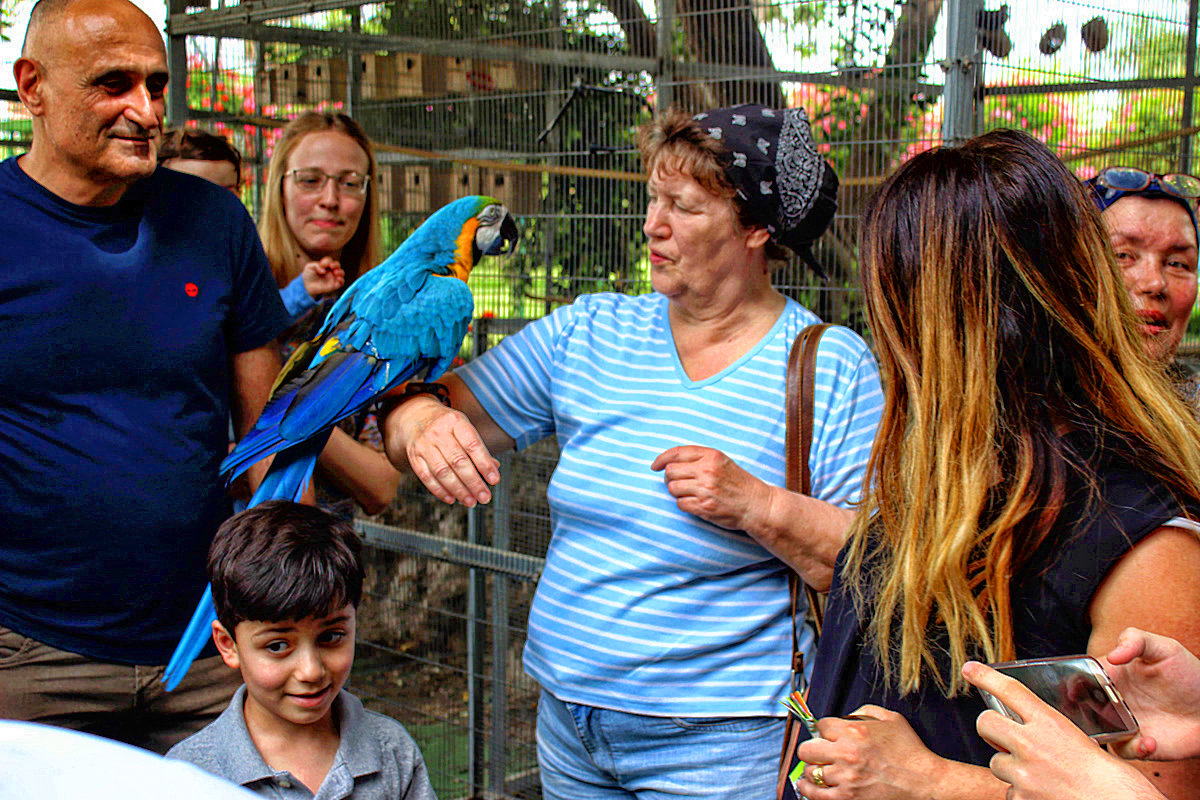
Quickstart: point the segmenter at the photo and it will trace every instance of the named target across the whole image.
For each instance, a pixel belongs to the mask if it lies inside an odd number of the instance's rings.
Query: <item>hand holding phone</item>
[[[1137,722],[1115,686],[1096,659],[1086,655],[1079,655],[1022,660],[992,664],[992,668],[1021,682],[1042,700],[1060,712],[1094,740],[1101,743],[1125,741],[1138,733]],[[988,691],[980,689],[986,704],[991,708],[1018,722],[1023,722],[1020,716]]]
[[[1139,736],[1113,746],[1113,751],[1126,758],[1164,760],[1200,758],[1200,660],[1174,639],[1130,627],[1121,633],[1114,648],[1102,659],[1102,663],[1139,721]]]
[[[988,710],[981,713],[976,724],[979,735],[998,751],[989,762],[990,771],[999,779],[1011,785],[1008,796],[1025,800],[1098,800],[1102,798],[1120,798],[1124,800],[1165,799],[1133,765],[1107,753],[1075,723],[1046,703],[1032,690],[1018,680],[978,662],[967,662],[961,673],[970,683],[1003,703],[1012,714]],[[1078,703],[1082,684],[1063,688],[1077,697],[1070,703]],[[1023,719],[1018,724],[1012,717]]]

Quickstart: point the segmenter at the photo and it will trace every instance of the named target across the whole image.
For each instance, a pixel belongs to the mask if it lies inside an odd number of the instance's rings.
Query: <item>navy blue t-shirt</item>
[[[251,218],[232,194],[202,179],[163,169],[131,187],[115,207],[78,207],[61,199],[26,176],[13,158],[0,163],[0,329],[0,573],[0,624],[45,643],[93,658],[131,664],[162,664],[168,659],[206,582],[204,560],[213,533],[232,508],[217,474],[227,449],[231,355],[264,346],[283,330],[288,321]]]

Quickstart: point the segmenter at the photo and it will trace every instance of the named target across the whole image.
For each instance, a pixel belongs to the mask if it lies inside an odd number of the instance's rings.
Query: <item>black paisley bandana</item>
[[[728,108],[714,109],[693,116],[711,137],[722,142],[728,148],[722,159],[726,174],[755,219],[766,228],[775,242],[791,249],[823,278],[824,272],[813,256],[811,246],[831,225],[837,206],[838,178],[832,167],[817,152],[813,143],[809,121],[803,109],[778,110],[754,104],[744,104]]]

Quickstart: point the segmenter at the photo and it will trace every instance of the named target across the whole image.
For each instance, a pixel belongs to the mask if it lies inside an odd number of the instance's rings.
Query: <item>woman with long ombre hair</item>
[[[1004,797],[1006,787],[985,768],[994,751],[974,730],[984,704],[960,676],[964,662],[1108,652],[1129,624],[1172,636],[1200,651],[1200,544],[1193,519],[1200,518],[1200,429],[1146,353],[1101,220],[1078,181],[1046,147],[1020,132],[1000,131],[914,157],[885,182],[864,213],[860,265],[869,321],[877,346],[886,394],[883,418],[870,458],[864,502],[837,567],[810,698],[823,738],[802,743],[798,755],[808,763],[798,789],[810,798]],[[1194,796],[1197,764],[1155,765],[1156,783],[1169,796]]]

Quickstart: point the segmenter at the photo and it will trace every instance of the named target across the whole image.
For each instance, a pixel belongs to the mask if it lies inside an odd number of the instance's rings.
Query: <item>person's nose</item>
[[[646,214],[643,226],[643,232],[649,238],[665,238],[668,232],[665,215],[661,208],[657,203],[651,202],[647,207]]]
[[[317,683],[324,677],[325,667],[319,651],[315,646],[302,646],[297,653],[294,674],[297,680],[307,683]]]
[[[338,186],[338,182],[336,178],[326,177],[319,194],[319,201],[323,206],[330,207],[337,207],[340,201],[340,194]]]
[[[1129,271],[1132,279],[1132,289],[1140,294],[1155,295],[1162,295],[1165,291],[1167,285],[1165,271],[1165,266],[1149,256],[1142,256]]]
[[[161,127],[163,116],[163,101],[153,96],[145,83],[141,83],[131,89],[127,95],[127,101],[125,117],[146,131],[152,131]]]

